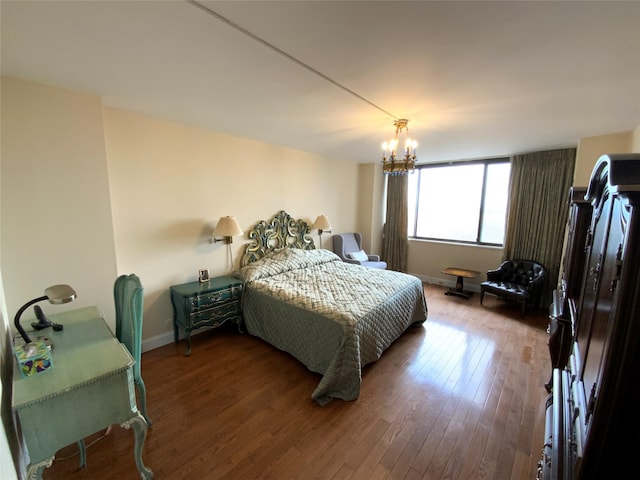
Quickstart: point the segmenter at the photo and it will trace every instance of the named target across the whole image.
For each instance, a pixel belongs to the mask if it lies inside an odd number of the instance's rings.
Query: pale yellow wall
[[[42,295],[45,287],[60,283],[70,284],[78,292],[77,300],[65,305],[42,304],[43,311],[52,313],[88,305],[98,305],[109,319],[113,318],[113,283],[116,272],[115,256],[103,134],[101,99],[93,96],[4,77],[2,81],[2,105],[1,248],[2,270],[7,309],[11,317],[25,302]],[[23,317],[24,323],[34,316],[31,308]]]
[[[409,240],[408,271],[427,282],[451,286],[455,284],[456,278],[440,272],[447,267],[458,267],[477,271],[482,273],[476,279],[464,279],[465,290],[479,291],[479,283],[486,280],[486,271],[497,267],[502,262],[502,248],[471,246],[459,244],[418,240]]]
[[[385,180],[378,163],[359,164],[359,173],[358,196],[355,223],[355,231],[362,234],[362,248],[369,253],[380,255],[382,250],[382,229],[384,222],[383,202],[385,185]],[[334,230],[334,233],[345,233],[338,231]]]
[[[353,165],[296,151],[102,107],[99,97],[3,78],[2,136],[2,262],[8,311],[12,312],[51,283],[68,282],[78,289],[79,298],[67,308],[96,303],[112,318],[112,282],[119,273],[138,273],[145,287],[145,328],[143,336],[149,348],[171,339],[169,285],[196,279],[198,268],[209,268],[213,276],[230,271],[225,245],[208,242],[213,228],[221,215],[235,215],[245,231],[260,219],[268,219],[281,208],[311,223],[320,212],[330,217],[334,233],[362,230],[366,250],[380,254],[384,203],[384,178],[377,164]],[[441,273],[442,269],[454,265],[484,272],[498,265],[503,254],[500,248],[478,247],[414,240],[409,243],[408,271],[425,280],[452,285],[454,279]],[[608,153],[625,148],[638,148],[638,128],[633,132],[589,138],[582,141],[579,162],[589,173],[600,151]],[[236,267],[244,240],[237,237],[232,245]],[[323,235],[323,248],[331,248],[330,235]],[[473,289],[483,277],[465,282]],[[61,215],[50,215],[58,211],[71,212]]]
[[[268,220],[281,209],[294,217],[304,219],[311,225],[319,214],[327,214],[335,232],[353,228],[356,215],[358,166],[306,153],[142,116],[119,110],[104,108],[104,123],[118,273],[138,273],[145,288],[145,339],[171,332],[172,309],[169,294],[170,285],[196,280],[199,268],[209,268],[211,276],[224,275],[231,270],[226,246],[222,243],[210,243],[211,234],[219,218],[226,215],[234,215],[245,232],[260,220]],[[238,268],[245,237],[235,237],[232,244],[234,267]],[[331,249],[330,234],[323,234],[323,248]],[[312,234],[317,245],[319,233],[315,229]]]
[[[77,290],[78,300],[65,305],[40,304],[46,314],[89,305],[97,305],[105,314],[113,328],[113,282],[116,270],[103,134],[101,101],[96,97],[4,77],[1,81],[1,131],[0,220],[0,269],[2,273],[1,294],[3,333],[12,324],[16,312],[25,302],[42,295],[46,287],[59,283],[68,283]],[[9,418],[10,401],[5,401],[3,389],[2,413],[4,434],[0,443],[0,478],[15,478],[12,461],[4,448],[19,449]],[[21,319],[25,325],[35,316],[30,308]],[[2,382],[6,388],[11,375],[2,367]],[[9,346],[2,343],[3,358]],[[16,467],[24,473],[24,464]]]
[[[97,303],[113,327],[113,282],[119,273],[138,273],[145,287],[145,324],[143,337],[151,347],[171,339],[169,285],[197,279],[198,268],[209,268],[212,276],[229,272],[226,246],[208,242],[219,216],[235,215],[245,231],[259,220],[268,219],[282,209],[311,223],[319,213],[325,213],[331,220],[334,231],[353,230],[356,217],[358,166],[262,143],[246,140],[111,109],[103,109],[99,97],[7,78],[2,78],[2,268],[8,312],[14,312],[26,301],[41,294],[45,287],[55,283],[70,283],[78,292],[78,300],[65,306],[43,306],[46,312]],[[244,239],[235,237],[232,247],[236,267]],[[331,248],[330,235],[323,235],[323,247]]]
[[[386,178],[383,173],[379,162],[366,165],[372,173],[372,193],[369,199],[371,205],[371,215],[367,218],[370,226],[372,241],[371,239],[370,252],[377,254],[381,254],[382,250],[382,243],[383,227],[385,222],[386,210]]]
[[[7,480],[13,480],[17,479],[16,467],[12,453],[19,459],[19,442],[13,420],[13,415],[11,406],[13,373],[13,356],[10,344],[12,333],[4,299],[2,277],[0,268],[0,372],[1,376],[0,389],[0,479]],[[19,466],[24,475],[24,465]]]
[[[375,163],[357,166],[288,149],[175,124],[112,109],[103,109],[99,97],[2,77],[0,208],[0,304],[3,329],[19,306],[53,283],[70,283],[78,292],[78,300],[65,306],[43,306],[47,312],[95,304],[100,307],[113,327],[112,285],[118,273],[139,273],[145,286],[145,327],[143,335],[148,348],[171,340],[169,285],[196,279],[198,268],[209,268],[213,276],[229,271],[224,245],[208,243],[211,232],[220,215],[235,215],[244,229],[282,209],[311,223],[320,212],[330,217],[334,233],[361,229],[371,252],[381,252],[381,233],[384,210],[384,177]],[[455,280],[441,273],[442,269],[453,265],[483,272],[500,264],[502,249],[478,247],[415,240],[409,242],[409,272],[432,282],[452,284]],[[640,152],[640,125],[633,132],[585,138],[579,144],[575,184],[586,184],[593,165],[601,153]],[[236,267],[244,240],[237,237],[232,245]],[[473,290],[483,278],[464,282]],[[3,450],[0,462],[6,466],[11,458]],[[332,248],[329,235],[323,237],[323,247]]]
[[[362,233],[362,245],[364,250],[370,253],[380,253],[373,251],[372,246],[375,240],[371,225],[371,221],[373,210],[373,203],[371,200],[374,194],[374,186],[375,178],[374,171],[370,164],[359,164],[359,181],[357,203],[357,215],[355,219],[355,231]],[[346,233],[338,231],[334,230],[334,233]]]
[[[632,146],[630,154],[631,153],[640,153],[640,123],[634,130],[632,133]]]
[[[2,163],[2,155],[0,155],[0,479],[14,480],[18,478],[12,452],[18,457],[18,443],[11,405],[13,373],[13,358],[11,346],[12,332],[4,294],[4,288],[2,278],[1,258],[2,250],[1,246],[2,216],[2,197],[1,193]],[[0,95],[0,107],[3,102]]]
[[[211,232],[220,215],[235,215],[244,229],[284,208],[293,216],[312,222],[320,212],[328,215],[336,232],[355,228],[358,167],[300,152],[161,121],[111,109],[103,109],[98,97],[3,77],[2,144],[3,163],[2,190],[2,266],[8,310],[16,311],[22,303],[42,293],[45,287],[54,283],[70,283],[78,292],[78,299],[63,309],[96,303],[113,323],[112,286],[118,273],[139,273],[145,287],[145,338],[171,332],[168,286],[196,278],[198,268],[209,268],[213,276],[230,271],[225,245],[209,243]],[[236,266],[243,240],[237,237],[232,245]],[[329,235],[323,235],[323,247],[330,248]]]
[[[10,318],[8,314],[4,294],[4,288],[2,279],[1,254],[2,249],[0,247],[0,478],[4,480],[14,480],[18,478],[14,458],[19,458],[19,444],[13,419],[13,414],[11,406],[13,373],[13,354],[10,342],[13,337],[10,325]],[[0,233],[2,229],[1,214],[1,194],[0,197]],[[2,157],[0,154],[0,186],[1,184],[1,171]],[[24,475],[24,469],[21,465],[21,470]]]
[[[208,242],[212,230],[220,215],[235,215],[244,230],[282,209],[311,223],[320,212],[328,215],[335,230],[352,230],[356,216],[358,167],[296,151],[143,117],[102,107],[100,97],[3,77],[1,102],[0,251],[0,333],[1,359],[8,353],[5,335],[11,332],[9,320],[23,303],[42,294],[45,287],[57,283],[70,283],[78,293],[78,299],[65,306],[41,305],[46,313],[95,304],[101,308],[110,326],[114,328],[113,283],[119,273],[139,273],[145,285],[145,325],[143,335],[146,349],[172,341],[171,311],[169,285],[196,279],[198,268],[210,268],[212,276],[227,272],[226,247]],[[12,382],[4,361],[0,361],[2,408],[0,432],[0,478],[17,478],[10,450],[18,446],[10,424],[11,416],[6,386]],[[236,265],[244,239],[236,238],[232,246]],[[22,317],[25,324],[34,315],[30,311]],[[325,248],[331,248],[328,235],[323,238]]]
[[[587,186],[594,166],[599,158],[604,154],[633,153],[633,131],[612,134],[588,137],[582,138],[578,144],[574,174],[573,186]]]

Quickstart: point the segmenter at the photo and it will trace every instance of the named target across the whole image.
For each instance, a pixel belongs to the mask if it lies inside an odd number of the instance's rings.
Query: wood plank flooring
[[[320,479],[324,480],[397,479],[461,479],[514,480],[534,479],[543,441],[545,385],[550,373],[546,311],[520,318],[520,309],[487,295],[481,307],[478,293],[468,300],[444,295],[444,286],[424,285],[430,315],[424,326],[410,329],[385,352],[380,360],[364,368],[361,397],[352,403],[336,400],[321,408],[309,398],[320,378],[288,355],[251,336],[237,333],[233,328],[205,332],[193,337],[191,357],[184,357],[184,343],[168,345],[143,354],[142,372],[147,388],[148,413],[152,421],[143,451],[144,463],[155,472],[155,479]],[[115,425],[108,435],[88,437],[87,468],[80,469],[75,445],[60,451],[52,467],[44,471],[44,479],[139,479],[133,457],[133,432]]]

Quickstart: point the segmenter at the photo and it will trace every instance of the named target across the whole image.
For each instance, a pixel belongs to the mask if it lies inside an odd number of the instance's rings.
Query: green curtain
[[[407,203],[408,199],[408,179],[407,175],[389,175],[387,178],[387,195],[386,218],[383,235],[382,255],[382,259],[387,262],[388,269],[402,272],[406,272],[407,268],[408,244],[408,207]]]
[[[511,169],[509,203],[503,260],[519,259],[532,260],[543,264],[548,271],[539,306],[546,309],[552,302],[552,292],[556,288],[561,260],[566,224],[569,212],[568,199],[573,177],[576,149],[572,148],[530,153],[513,156],[511,160]]]

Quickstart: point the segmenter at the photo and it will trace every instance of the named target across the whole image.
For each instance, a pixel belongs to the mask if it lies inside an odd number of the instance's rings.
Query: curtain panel
[[[388,269],[402,272],[406,272],[407,268],[408,246],[408,179],[407,175],[391,175],[387,177],[387,192],[386,219],[383,234],[382,257],[387,263]]]
[[[576,148],[529,153],[513,156],[511,160],[511,171],[508,214],[505,238],[503,260],[519,259],[532,260],[540,263],[547,269],[547,276],[540,301],[540,307],[546,308],[552,303],[552,292],[557,286],[563,248],[565,231],[569,211],[568,206],[569,190],[572,184],[576,152]]]

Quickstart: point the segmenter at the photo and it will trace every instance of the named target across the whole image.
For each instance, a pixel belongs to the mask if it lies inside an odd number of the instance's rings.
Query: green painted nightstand
[[[170,287],[171,296],[174,313],[174,340],[177,344],[179,337],[179,328],[185,332],[187,347],[185,355],[189,355],[191,351],[190,334],[196,329],[207,326],[216,328],[229,321],[235,321],[239,329],[242,319],[241,308],[242,280],[227,276],[213,277],[207,282],[196,281]]]

